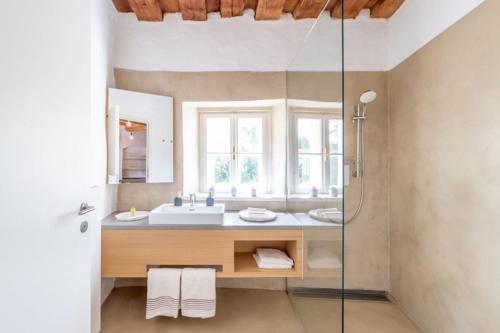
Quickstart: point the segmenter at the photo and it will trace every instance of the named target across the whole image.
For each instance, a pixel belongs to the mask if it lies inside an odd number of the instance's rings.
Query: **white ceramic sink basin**
[[[187,205],[177,207],[171,204],[164,204],[150,211],[149,220],[149,224],[184,225],[220,225],[223,223],[225,207],[224,204],[219,204],[209,207],[201,204],[193,206]]]

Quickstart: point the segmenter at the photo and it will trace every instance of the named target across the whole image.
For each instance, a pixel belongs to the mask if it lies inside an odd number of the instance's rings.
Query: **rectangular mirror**
[[[168,97],[110,88],[108,95],[108,184],[133,183],[168,183],[173,182],[173,97]]]

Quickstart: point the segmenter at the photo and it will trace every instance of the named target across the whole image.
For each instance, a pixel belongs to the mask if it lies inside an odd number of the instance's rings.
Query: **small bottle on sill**
[[[181,195],[181,191],[180,193],[179,191],[174,199],[174,206],[178,206],[179,207],[183,205],[183,200]]]

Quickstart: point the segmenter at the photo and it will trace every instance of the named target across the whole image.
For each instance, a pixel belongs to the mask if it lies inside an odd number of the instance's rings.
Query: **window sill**
[[[312,197],[306,194],[297,194],[291,195],[287,198],[283,196],[276,195],[270,194],[262,194],[256,197],[252,197],[247,195],[241,195],[234,197],[227,193],[216,194],[214,200],[221,202],[283,202],[287,201],[295,202],[299,201],[306,202],[339,202],[343,201],[343,196],[333,197],[326,195],[318,195],[318,197]],[[204,201],[208,197],[208,193],[196,193],[196,197],[197,201]],[[184,196],[183,199],[185,202],[189,202],[189,196]]]
[[[286,197],[270,194],[262,194],[256,197],[252,197],[244,194],[243,195],[239,195],[235,197],[231,196],[229,193],[216,193],[214,199],[217,201],[229,202],[246,201],[254,201],[256,202],[265,201],[284,202]],[[204,200],[208,197],[208,193],[196,193],[197,201]],[[189,201],[189,196],[185,197],[182,199]]]
[[[320,201],[327,202],[340,202],[344,201],[342,196],[333,197],[329,195],[323,194],[319,194],[318,197],[311,197],[310,195],[306,194],[293,194],[288,197],[288,201],[295,202],[293,201],[312,202],[316,202]]]

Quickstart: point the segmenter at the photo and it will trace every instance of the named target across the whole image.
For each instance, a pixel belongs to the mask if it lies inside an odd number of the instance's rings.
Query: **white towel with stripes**
[[[215,316],[216,308],[216,273],[215,269],[205,268],[185,268],[182,273],[181,294],[181,311],[183,316],[197,318],[209,318]]]
[[[146,320],[159,316],[165,316],[177,318],[180,306],[180,295],[181,269],[159,268],[152,268],[148,270],[147,291]]]

